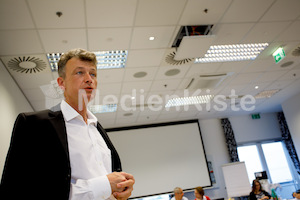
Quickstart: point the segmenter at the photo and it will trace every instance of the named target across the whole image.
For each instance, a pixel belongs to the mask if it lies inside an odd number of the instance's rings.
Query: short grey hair
[[[84,49],[78,48],[74,49],[73,49],[63,54],[62,55],[58,63],[58,73],[59,77],[61,77],[65,78],[65,67],[68,61],[74,57],[80,59],[81,61],[85,61],[93,63],[96,67],[97,66],[97,62],[96,55],[92,52],[90,52]]]
[[[182,188],[178,187],[177,186],[174,190],[174,193],[181,194],[182,192]]]

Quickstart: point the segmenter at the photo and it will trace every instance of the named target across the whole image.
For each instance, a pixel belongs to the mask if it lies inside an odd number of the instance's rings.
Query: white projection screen
[[[187,121],[129,127],[125,127],[117,129],[107,129],[108,134],[119,154],[121,159],[123,171],[133,174],[135,178],[135,184],[131,199],[136,198],[141,198],[154,195],[158,195],[172,193],[175,187],[180,187],[185,191],[193,189],[198,186],[207,187],[211,186],[211,182],[210,178],[200,130],[198,120],[191,120]]]

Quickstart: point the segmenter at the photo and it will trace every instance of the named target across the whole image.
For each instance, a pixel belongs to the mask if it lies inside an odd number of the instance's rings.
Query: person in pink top
[[[204,192],[203,188],[199,186],[200,187],[196,187],[194,191],[194,194],[196,198],[194,199],[197,200],[209,200],[211,199],[207,196],[204,196]]]

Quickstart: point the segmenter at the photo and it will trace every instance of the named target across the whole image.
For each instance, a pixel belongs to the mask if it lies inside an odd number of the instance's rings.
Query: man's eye
[[[94,77],[98,76],[94,73],[89,74]]]
[[[75,73],[77,74],[82,74],[83,72],[82,71],[78,71],[78,72]]]

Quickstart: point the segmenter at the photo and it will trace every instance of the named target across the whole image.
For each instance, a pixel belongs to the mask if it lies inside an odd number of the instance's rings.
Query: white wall
[[[230,162],[230,160],[226,144],[225,136],[219,119],[208,119],[204,120],[199,120],[200,127],[203,140],[204,144],[205,152],[207,156],[207,160],[212,162],[214,173],[216,180],[216,185],[214,185],[212,189],[205,189],[205,195],[209,196],[212,199],[223,198],[227,196],[227,193],[225,189],[225,183],[221,167],[222,165]]]
[[[277,119],[277,113],[267,113],[263,114],[260,114],[261,118],[259,119],[252,119],[250,115],[238,116],[229,118],[231,124],[234,132],[236,141],[238,144],[241,143],[256,141],[267,140],[279,138],[281,138],[281,133]]]
[[[0,111],[1,109],[0,116],[0,177],[2,177],[2,173],[5,160],[10,141],[12,130],[15,120],[17,116],[20,112],[24,112],[33,111],[33,110],[24,96],[1,62],[0,63],[0,92],[1,96],[0,101]]]
[[[293,141],[298,157],[300,157],[300,105],[300,92],[299,94],[294,96],[287,100],[283,103],[282,104],[283,111],[291,134]]]

